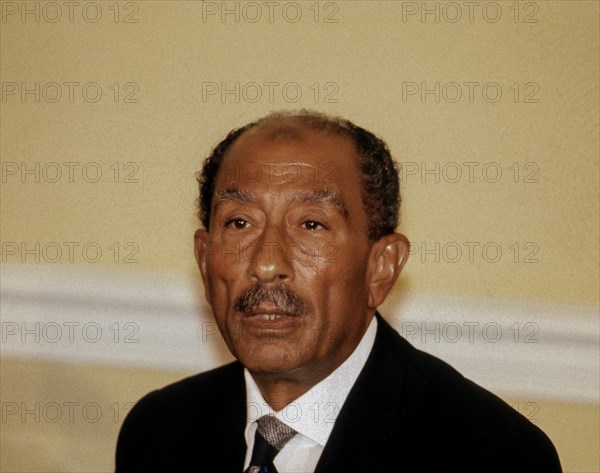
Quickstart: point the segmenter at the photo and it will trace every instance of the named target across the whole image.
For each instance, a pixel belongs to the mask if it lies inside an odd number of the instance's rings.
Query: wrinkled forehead
[[[248,175],[249,181],[253,180],[251,174],[261,174],[260,168],[272,175],[271,179],[288,175],[301,168],[312,168],[318,179],[331,183],[335,182],[329,176],[335,175],[335,181],[344,176],[354,182],[359,171],[356,147],[353,141],[346,133],[292,120],[283,120],[276,123],[266,125],[260,124],[244,133],[230,148],[223,159],[217,178],[217,183],[223,185],[225,176],[235,176],[234,170],[239,171],[240,167]]]
[[[362,175],[354,141],[346,135],[295,123],[278,123],[277,125],[265,126],[245,132],[226,154],[220,167],[215,184],[212,211],[225,202],[239,202],[255,204],[265,209],[291,208],[300,205],[329,206],[362,229],[366,224],[366,216],[362,201]]]
[[[287,117],[271,121],[257,124],[239,137],[233,145],[227,154],[234,153],[236,149],[250,143],[255,143],[261,141],[265,143],[286,142],[304,142],[312,140],[318,140],[329,141],[333,140],[344,142],[347,147],[355,148],[354,142],[346,131],[338,126],[324,122],[304,122],[297,118]]]
[[[361,173],[354,141],[344,134],[288,120],[282,122],[249,130],[240,137],[229,150],[223,159],[216,179],[215,192],[234,186],[256,187],[263,183],[262,192],[276,186],[283,190],[301,186],[317,189],[328,189],[346,187],[353,193],[361,184]]]

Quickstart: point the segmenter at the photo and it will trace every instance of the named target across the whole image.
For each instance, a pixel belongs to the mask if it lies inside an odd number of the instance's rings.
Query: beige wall
[[[457,24],[446,21],[455,13],[441,7],[439,25],[430,14],[423,23],[419,14],[406,16],[412,2],[337,2],[336,23],[323,23],[331,8],[320,5],[320,23],[314,23],[313,3],[303,2],[303,18],[294,25],[277,16],[250,24],[251,10],[240,9],[240,24],[230,14],[222,24],[219,14],[203,19],[202,1],[120,3],[120,23],[114,23],[114,11],[105,5],[99,22],[87,23],[77,9],[71,24],[65,6],[61,22],[47,23],[40,7],[40,24],[31,16],[9,15],[2,27],[2,81],[17,83],[18,91],[5,97],[3,108],[2,160],[18,164],[17,175],[5,174],[2,193],[3,242],[61,243],[67,260],[65,242],[98,243],[105,253],[98,263],[115,266],[111,244],[133,242],[139,247],[137,268],[170,271],[195,271],[190,251],[196,189],[193,176],[201,160],[226,131],[273,109],[309,107],[346,116],[386,137],[398,160],[408,163],[408,172],[440,166],[440,183],[431,175],[405,175],[403,230],[420,248],[440,246],[440,264],[430,254],[422,264],[420,251],[409,264],[405,280],[417,290],[459,292],[593,304],[598,302],[598,163],[597,116],[598,94],[598,11],[595,2],[540,2],[520,5],[519,23],[515,23],[513,3],[501,2],[501,20],[490,24],[495,9],[478,7],[470,24],[467,6],[461,3],[465,16]],[[279,82],[271,104],[266,85],[263,98],[254,104],[231,95],[203,96],[203,84],[245,85],[251,83]],[[440,83],[440,104],[429,94],[423,104],[419,94],[402,97],[403,84],[425,82],[428,88]],[[102,97],[95,105],[82,98],[83,86],[94,81],[102,87]],[[33,174],[21,183],[21,161],[31,169],[39,162],[42,183],[35,183]],[[21,102],[21,83],[30,88],[40,83],[40,104],[29,94]],[[303,96],[293,104],[293,86],[282,97],[282,84],[299,83]],[[56,170],[49,162],[60,163],[64,177],[55,183],[45,182],[43,168],[51,181]],[[483,84],[498,83],[503,97],[494,104],[494,85],[482,97]],[[494,259],[497,246],[503,251],[498,263],[486,262],[481,248],[489,242],[487,257]],[[453,82],[461,84],[463,99],[451,104],[457,88],[443,86]],[[63,96],[57,103],[48,103],[57,91],[49,82],[60,83]],[[135,23],[122,23],[135,4],[139,6]],[[71,184],[65,162],[78,163]],[[104,175],[97,183],[86,182],[99,167]],[[471,104],[466,82],[478,82]],[[469,263],[468,244],[477,243],[473,263]],[[445,164],[457,162],[463,176],[454,184],[456,166]],[[75,82],[73,104],[65,82]],[[86,98],[94,100],[95,87],[88,85]],[[135,103],[122,103],[135,88]],[[316,104],[313,84],[318,83],[321,90]],[[120,86],[119,102],[115,104],[115,82]],[[122,182],[131,172],[138,183]],[[74,264],[86,264],[79,250]],[[491,184],[498,166],[503,176]],[[455,264],[456,245],[464,251]],[[247,87],[245,96],[252,100],[253,87]],[[469,165],[474,169],[473,183],[469,182]],[[87,7],[86,16],[93,19],[94,9]],[[520,169],[516,184],[514,165],[516,161]],[[52,18],[55,10],[48,8],[45,16]],[[531,253],[534,263],[522,262]],[[431,1],[428,8],[445,4]]]
[[[343,115],[383,136],[404,168],[402,230],[415,243],[414,252],[393,298],[399,300],[404,292],[429,293],[586,307],[598,306],[598,46],[598,4],[592,1],[478,2],[470,19],[468,2],[279,2],[271,23],[267,5],[227,2],[228,8],[239,8],[239,22],[232,13],[221,19],[222,2],[179,1],[79,3],[70,19],[66,2],[2,2],[1,32],[2,124],[1,228],[2,262],[36,264],[155,273],[196,273],[191,251],[196,196],[195,171],[212,146],[230,129],[272,110],[306,107]],[[151,388],[177,378],[180,374],[5,360],[2,367],[2,401],[44,402],[56,398],[129,402]],[[2,471],[46,470],[95,471],[110,468],[117,423],[21,423],[12,421],[2,424]],[[539,402],[540,423],[557,443],[568,471],[598,471],[598,411],[596,406]],[[216,87],[234,89],[239,83],[240,94],[208,95]],[[421,97],[421,86],[440,89],[438,103],[432,93]],[[37,465],[28,453],[33,444],[41,451]],[[263,19],[251,24],[257,5],[262,8]],[[433,13],[422,17],[423,7],[439,11],[438,23]],[[256,89],[251,83],[261,84],[262,97],[254,102]],[[39,97],[21,92],[39,87]],[[271,99],[265,83],[276,83]],[[100,453],[92,459],[84,455],[93,448]],[[298,4],[303,17],[293,23]],[[463,16],[454,23],[458,5]],[[103,95],[96,101],[97,83]],[[297,87],[303,95],[294,103]],[[63,96],[52,104],[58,90]]]

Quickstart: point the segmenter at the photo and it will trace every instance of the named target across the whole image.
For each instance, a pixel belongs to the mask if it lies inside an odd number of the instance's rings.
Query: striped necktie
[[[289,440],[296,435],[297,432],[271,415],[266,415],[257,420],[258,426],[256,432],[252,456],[249,467],[243,473],[278,473],[273,463],[274,458]]]

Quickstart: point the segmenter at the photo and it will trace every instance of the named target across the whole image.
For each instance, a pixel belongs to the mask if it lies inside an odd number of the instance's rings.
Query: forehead
[[[217,177],[217,188],[238,181],[245,184],[267,178],[272,185],[281,180],[307,184],[311,181],[315,184],[341,185],[348,184],[352,186],[360,185],[360,172],[356,148],[352,139],[345,134],[322,130],[315,127],[287,120],[265,126],[256,127],[243,134],[233,145],[224,158]]]

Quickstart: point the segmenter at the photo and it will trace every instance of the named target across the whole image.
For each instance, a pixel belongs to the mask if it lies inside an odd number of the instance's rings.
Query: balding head
[[[361,197],[368,217],[368,235],[370,239],[376,240],[387,234],[393,233],[397,225],[400,203],[398,172],[386,144],[372,133],[344,119],[312,111],[302,110],[298,112],[275,112],[237,129],[230,131],[226,138],[217,145],[204,163],[202,170],[197,177],[200,189],[199,208],[199,217],[205,228],[209,229],[215,182],[222,163],[230,149],[242,138],[251,138],[253,134],[268,130],[269,136],[274,140],[298,140],[302,138],[302,130],[308,128],[325,133],[345,136],[354,144],[358,166],[363,176],[362,181]]]

